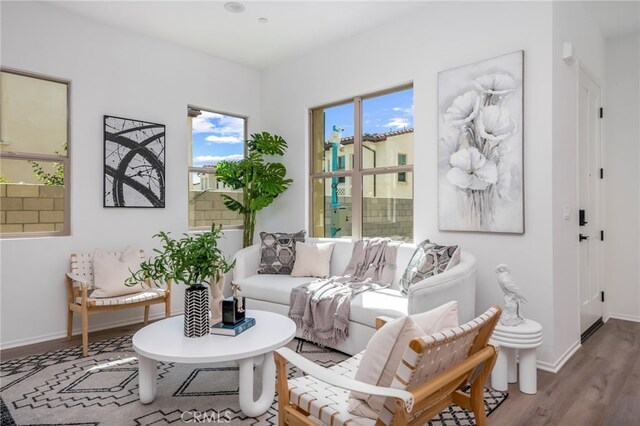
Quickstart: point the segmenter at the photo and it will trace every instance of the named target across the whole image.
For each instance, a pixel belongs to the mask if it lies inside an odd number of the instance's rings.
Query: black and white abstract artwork
[[[439,207],[439,229],[445,231],[464,231],[524,234],[523,156],[523,88],[524,50],[442,72],[438,75]]]
[[[104,116],[104,207],[146,207],[165,208],[165,125],[111,116]]]

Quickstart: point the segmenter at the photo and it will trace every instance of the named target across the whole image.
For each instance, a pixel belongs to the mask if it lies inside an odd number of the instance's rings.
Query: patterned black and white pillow
[[[460,250],[459,246],[442,246],[432,243],[427,239],[418,245],[400,281],[400,288],[403,293],[408,293],[409,286],[434,275],[441,273],[451,268],[460,262]]]
[[[293,234],[289,233],[270,233],[260,232],[261,244],[261,259],[260,266],[258,270],[258,274],[267,274],[290,275],[293,269],[295,261],[295,242],[304,242],[306,233],[304,230]]]

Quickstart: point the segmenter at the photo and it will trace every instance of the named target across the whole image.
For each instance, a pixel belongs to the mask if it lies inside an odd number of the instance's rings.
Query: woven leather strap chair
[[[165,304],[165,316],[169,318],[170,314],[171,281],[167,282],[164,289],[156,288],[148,281],[144,283],[145,287],[140,292],[121,296],[105,298],[92,298],[90,292],[93,288],[93,253],[71,254],[71,272],[66,274],[67,297],[68,301],[67,320],[67,340],[72,339],[73,321],[73,313],[81,315],[82,331],[83,357],[88,355],[88,317],[92,314],[114,311],[127,308],[144,307],[144,323],[148,324],[149,306],[155,304]],[[107,254],[117,257],[121,256],[121,252],[111,252]],[[141,261],[145,260],[144,252],[140,249],[140,257]]]
[[[391,386],[387,388],[363,383],[353,379],[363,353],[361,353],[331,368],[324,368],[287,348],[278,349],[275,355],[278,383],[279,425],[316,425],[318,419],[323,424],[334,426],[351,425],[423,425],[449,405],[456,404],[475,413],[476,425],[486,425],[487,421],[483,397],[484,385],[492,370],[497,357],[497,351],[488,342],[501,312],[500,307],[494,306],[477,318],[461,326],[432,335],[414,339],[410,342]],[[387,397],[377,420],[358,416],[348,412],[348,399],[350,390]],[[287,361],[309,375],[287,380]],[[461,390],[470,384],[470,394]],[[376,325],[380,327],[385,322],[379,321]]]

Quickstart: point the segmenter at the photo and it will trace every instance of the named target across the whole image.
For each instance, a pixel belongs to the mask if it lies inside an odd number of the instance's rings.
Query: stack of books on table
[[[236,336],[247,330],[255,325],[255,318],[246,317],[246,318],[233,325],[227,325],[221,322],[218,323],[211,326],[211,334],[232,336]]]

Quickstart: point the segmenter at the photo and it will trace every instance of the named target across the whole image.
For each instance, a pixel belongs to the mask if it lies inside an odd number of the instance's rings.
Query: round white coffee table
[[[273,402],[275,395],[275,365],[273,357],[273,351],[285,345],[295,337],[296,327],[293,321],[285,316],[265,311],[247,310],[246,316],[255,318],[256,325],[237,336],[208,335],[200,338],[186,338],[183,333],[184,317],[181,315],[162,320],[149,325],[138,331],[133,337],[133,348],[138,353],[139,373],[139,397],[141,402],[145,404],[151,403],[155,399],[157,380],[157,361],[184,363],[214,363],[234,361],[239,365],[239,405],[244,414],[251,417],[258,416],[266,412]],[[253,399],[254,365],[262,364],[262,390],[257,401]]]

